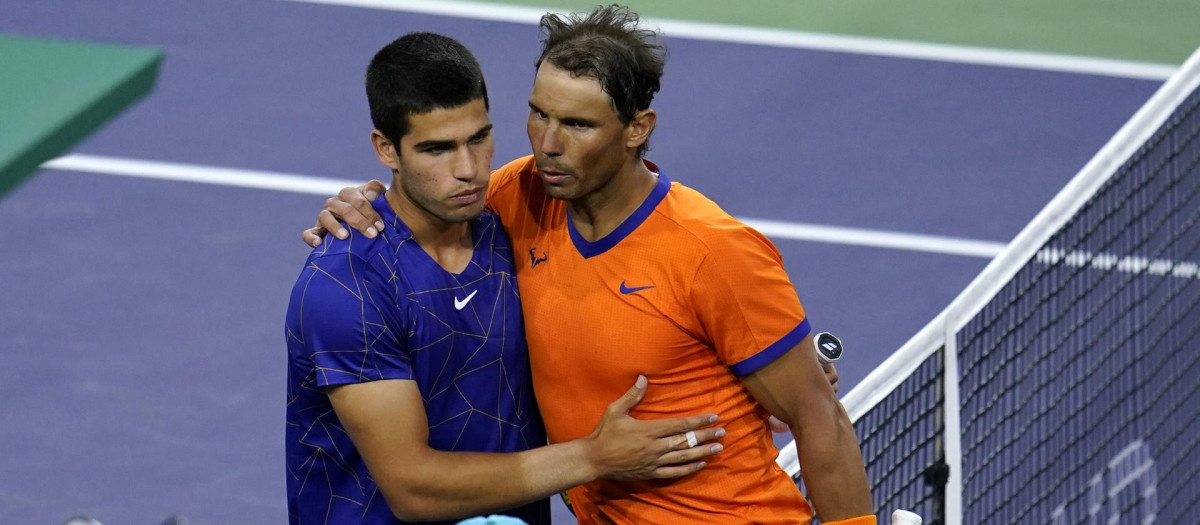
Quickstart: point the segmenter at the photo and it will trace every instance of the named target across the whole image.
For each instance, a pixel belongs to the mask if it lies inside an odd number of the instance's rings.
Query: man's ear
[[[370,138],[378,159],[384,165],[394,171],[399,170],[399,157],[398,146],[385,136],[383,133],[376,129],[371,132]]]
[[[656,126],[657,116],[655,110],[649,108],[636,113],[633,117],[627,127],[627,140],[626,147],[632,149],[636,149],[646,142]]]

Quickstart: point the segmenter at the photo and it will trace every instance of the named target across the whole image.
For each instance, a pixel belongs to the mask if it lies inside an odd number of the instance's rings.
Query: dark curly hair
[[[540,67],[543,62],[548,62],[574,76],[595,78],[609,96],[622,123],[627,125],[637,112],[649,108],[655,94],[659,91],[667,54],[655,31],[638,27],[639,16],[628,8],[614,4],[599,7],[586,14],[574,13],[569,15],[545,14],[539,23],[543,34],[543,50],[534,66]],[[637,153],[641,157],[649,147],[647,142],[640,146]]]

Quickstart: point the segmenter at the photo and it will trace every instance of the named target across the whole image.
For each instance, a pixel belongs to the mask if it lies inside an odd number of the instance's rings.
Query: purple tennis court
[[[309,249],[298,240],[325,199],[312,193],[129,177],[82,169],[46,169],[0,201],[0,276],[0,347],[3,351],[0,439],[7,450],[0,471],[0,519],[7,523],[55,523],[83,513],[107,523],[156,523],[177,514],[194,523],[275,523],[285,521],[283,443],[286,358],[282,325],[289,291]],[[648,156],[674,179],[700,190],[744,219],[1007,242],[1160,85],[1153,81],[674,38],[666,34],[671,55],[662,92],[655,101],[660,121]],[[155,92],[72,152],[90,159],[120,159],[358,181],[388,176],[374,158],[367,140],[371,127],[362,86],[364,66],[376,49],[406,31],[436,31],[455,37],[476,52],[489,81],[498,163],[529,153],[524,124],[538,41],[531,25],[264,0],[175,3],[133,0],[101,6],[91,2],[24,3],[5,7],[0,32],[72,40],[157,46],[166,53]],[[848,347],[840,366],[844,394],[942,309],[989,261],[985,257],[800,240],[774,237],[815,329],[836,332]]]

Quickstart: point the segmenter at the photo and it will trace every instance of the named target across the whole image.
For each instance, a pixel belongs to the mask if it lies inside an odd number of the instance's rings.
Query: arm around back
[[[509,454],[438,451],[428,446],[428,425],[421,395],[414,380],[387,380],[329,388],[328,394],[337,415],[362,457],[392,511],[400,520],[413,521],[459,518],[514,507],[549,495],[561,489],[593,479],[597,474],[587,460],[583,441]]]
[[[724,435],[723,428],[709,428],[694,431],[701,444],[688,448],[685,432],[716,421],[713,415],[641,422],[628,416],[628,412],[644,395],[647,381],[640,377],[638,383],[610,406],[590,437],[515,453],[444,452],[427,446],[428,426],[420,393],[414,381],[392,380],[332,387],[328,395],[338,416],[396,517],[405,520],[453,519],[517,506],[601,477],[628,479],[663,479],[688,475],[704,467],[701,458],[720,452],[720,445],[704,443]]]

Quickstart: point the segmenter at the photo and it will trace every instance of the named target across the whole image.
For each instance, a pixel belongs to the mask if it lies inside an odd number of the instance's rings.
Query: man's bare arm
[[[457,519],[518,506],[598,478],[635,479],[667,479],[695,473],[706,464],[701,459],[721,451],[721,444],[705,443],[725,435],[721,428],[694,430],[700,445],[688,448],[686,432],[716,421],[715,414],[663,420],[641,421],[628,417],[628,411],[645,395],[646,379],[640,377],[636,385],[609,406],[593,433],[585,438],[515,453],[442,452],[428,447],[428,426],[420,393],[413,380],[387,380],[329,388],[328,394],[340,421],[362,456],[394,515],[403,520]]]
[[[839,392],[839,375],[833,362],[821,362],[822,370],[835,394]],[[791,428],[773,415],[768,418],[769,426],[774,433],[787,433],[791,431]]]
[[[811,335],[794,348],[761,369],[744,377],[744,383],[757,400],[775,416],[790,426],[796,443],[802,474],[818,516],[825,522],[873,515],[873,506],[869,485],[855,433],[850,421],[817,359]]]

